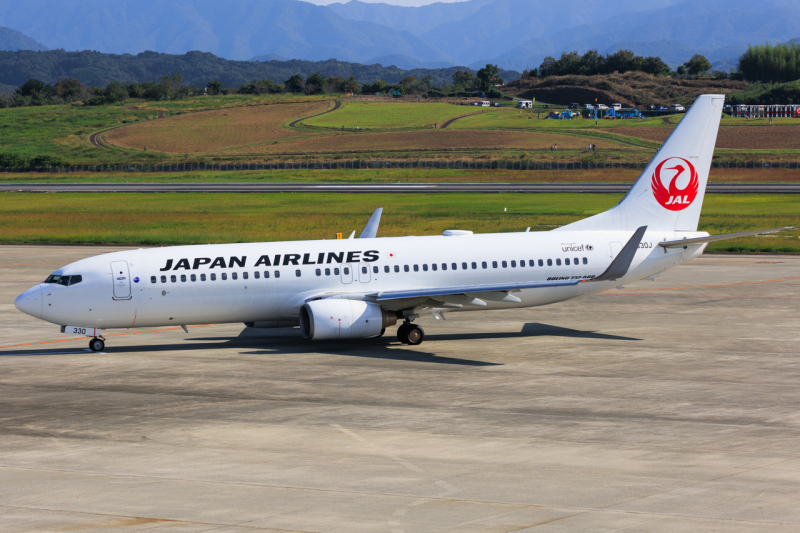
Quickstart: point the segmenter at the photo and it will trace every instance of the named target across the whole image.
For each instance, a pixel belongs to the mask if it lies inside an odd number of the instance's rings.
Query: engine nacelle
[[[327,339],[365,338],[379,335],[385,327],[396,324],[397,318],[396,313],[384,311],[378,304],[363,301],[343,299],[322,299],[308,302],[300,308],[300,329],[304,338],[318,340]]]

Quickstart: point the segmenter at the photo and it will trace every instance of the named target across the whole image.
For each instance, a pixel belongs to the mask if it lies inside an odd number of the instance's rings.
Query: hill
[[[748,86],[747,82],[724,79],[719,80],[711,79],[685,80],[667,77],[658,77],[640,72],[629,72],[624,74],[614,74],[599,76],[556,76],[540,79],[524,78],[511,83],[504,89],[507,93],[527,99],[535,98],[539,101],[563,105],[575,102],[582,104],[598,102],[603,104],[620,103],[624,106],[669,105],[675,103],[690,105],[698,95],[712,93],[727,93],[744,91]]]
[[[12,51],[25,50],[42,51],[49,49],[37,41],[13,29],[4,27],[0,27],[0,51]]]
[[[281,61],[273,60],[264,62],[248,61],[232,61],[220,58],[210,53],[195,52],[179,55],[150,52],[145,52],[135,55],[126,54],[118,55],[90,51],[72,52],[59,50],[41,52],[20,51],[16,52],[0,52],[0,86],[20,86],[32,77],[50,85],[64,78],[75,78],[86,85],[104,86],[113,81],[125,83],[152,81],[174,73],[180,73],[186,83],[204,87],[208,81],[219,79],[225,87],[239,86],[252,80],[270,79],[279,84],[295,74],[307,75],[320,71],[325,77],[336,76],[347,78],[353,74],[360,83],[371,83],[378,79],[395,84],[407,76],[414,76],[420,79],[430,74],[435,85],[452,82],[452,75],[458,70],[467,67],[453,67],[434,69],[415,69],[405,70],[394,66],[384,67],[378,64],[368,65],[332,60],[314,62],[301,60]],[[501,71],[500,76],[509,81],[519,78],[520,73],[513,71]]]

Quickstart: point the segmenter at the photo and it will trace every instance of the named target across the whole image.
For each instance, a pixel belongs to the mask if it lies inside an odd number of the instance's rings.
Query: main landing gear
[[[403,344],[418,345],[422,343],[424,339],[424,330],[419,326],[406,321],[398,328],[397,333],[398,340]]]
[[[89,346],[90,349],[95,352],[99,352],[103,350],[105,346],[103,338],[95,337],[90,341]]]

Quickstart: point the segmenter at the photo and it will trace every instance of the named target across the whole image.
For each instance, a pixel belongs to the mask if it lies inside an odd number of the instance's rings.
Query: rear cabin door
[[[127,261],[113,261],[111,264],[113,287],[113,298],[117,300],[125,300],[131,298],[131,284],[128,265]]]
[[[341,272],[341,280],[343,284],[347,284],[352,283],[353,279],[353,270],[351,264],[343,264]]]

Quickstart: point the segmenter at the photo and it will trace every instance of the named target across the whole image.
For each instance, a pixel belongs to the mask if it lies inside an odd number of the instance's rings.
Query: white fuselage
[[[301,306],[310,299],[340,294],[356,299],[389,290],[539,281],[554,279],[591,279],[602,274],[632,234],[627,231],[556,231],[546,232],[307,241],[190,246],[132,250],[101,255],[72,263],[56,271],[54,275],[81,276],[81,282],[70,286],[43,282],[20,295],[17,306],[36,317],[53,323],[105,329],[234,322],[265,322],[278,325],[296,320]],[[574,286],[525,289],[513,293],[521,302],[488,301],[486,307],[464,306],[458,311],[538,306],[604,290],[626,282],[651,276],[702,253],[704,244],[667,250],[657,245],[659,241],[708,235],[701,232],[647,232],[626,276],[619,280],[579,284]],[[408,302],[397,302],[397,310]]]

